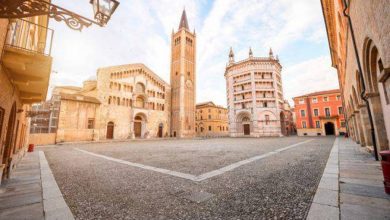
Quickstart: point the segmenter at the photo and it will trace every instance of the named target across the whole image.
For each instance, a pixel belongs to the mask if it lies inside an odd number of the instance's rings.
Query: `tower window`
[[[178,72],[175,73],[177,77],[178,73]]]
[[[190,72],[187,72],[187,75],[190,76]]]

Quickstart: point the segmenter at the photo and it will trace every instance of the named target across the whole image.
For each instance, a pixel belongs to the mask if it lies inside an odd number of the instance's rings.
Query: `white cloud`
[[[297,96],[312,92],[324,90],[333,89],[339,88],[336,70],[331,67],[330,56],[323,56],[321,57],[315,58],[308,60],[302,62],[285,68],[282,74],[282,78],[284,87],[284,93],[285,99],[287,99],[291,102],[291,98]]]

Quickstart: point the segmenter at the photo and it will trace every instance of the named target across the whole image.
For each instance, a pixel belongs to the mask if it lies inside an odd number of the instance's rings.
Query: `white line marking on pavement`
[[[198,182],[208,179],[212,177],[220,175],[226,172],[231,171],[241,166],[273,155],[292,148],[299,146],[299,145],[313,141],[315,139],[310,139],[308,140],[291,145],[260,155],[249,158],[229,165],[216,170],[211,171],[197,176],[193,175],[165,169],[141,164],[118,159],[84,150],[77,148],[73,148],[79,151],[90,155],[119,163],[152,171],[170,175]]]

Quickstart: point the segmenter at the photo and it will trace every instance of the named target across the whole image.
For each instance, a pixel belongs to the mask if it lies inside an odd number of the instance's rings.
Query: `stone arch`
[[[145,93],[145,85],[143,83],[139,82],[137,82],[135,86],[135,91],[138,93]]]
[[[136,98],[135,103],[135,107],[140,108],[145,108],[145,102],[146,104],[144,96],[140,95],[139,94]]]
[[[241,111],[240,113],[236,115],[237,127],[237,132],[243,135],[250,135],[253,130],[252,120],[252,116],[250,112],[246,111]]]
[[[137,113],[134,117],[134,121],[133,126],[134,136],[137,138],[144,138],[148,137],[149,134],[148,133],[146,124],[147,122],[147,117],[144,113],[140,112],[141,113]]]
[[[370,111],[373,119],[377,145],[378,147],[378,151],[383,150],[387,150],[389,142],[387,136],[390,132],[386,130],[386,123],[390,124],[390,119],[384,117],[384,111],[390,111],[389,107],[384,106],[383,100],[385,100],[383,88],[379,89],[379,83],[378,79],[380,74],[383,69],[381,66],[381,57],[377,48],[374,43],[371,39],[367,38],[364,43],[363,52],[363,68],[364,74],[363,74],[367,91],[366,95],[368,99],[370,106],[369,112]]]

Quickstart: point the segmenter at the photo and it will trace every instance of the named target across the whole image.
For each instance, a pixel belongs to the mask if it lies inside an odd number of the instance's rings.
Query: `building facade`
[[[97,76],[97,97],[101,101],[99,127],[104,129],[100,131],[99,136],[108,139],[143,138],[156,137],[167,137],[170,133],[170,96],[171,90],[170,85],[163,80],[143,64],[134,64],[104,68],[99,68]]]
[[[229,133],[231,137],[246,136],[260,137],[263,136],[282,136],[281,126],[281,122],[280,118],[283,111],[284,100],[281,73],[282,66],[280,64],[278,58],[273,56],[271,49],[268,57],[254,57],[251,48],[249,52],[249,58],[235,63],[233,50],[231,48],[229,56],[229,62],[226,68],[225,74],[227,93],[227,99],[229,115]]]
[[[294,109],[292,109],[288,101],[286,100],[284,100],[283,109],[280,116],[281,124],[281,130],[283,135],[286,136],[295,135],[296,133],[296,128],[295,121],[293,115]]]
[[[344,115],[344,111],[342,105],[342,100],[340,90],[336,89],[337,90],[331,90],[312,93],[296,97],[293,98],[295,107],[296,123],[297,128],[297,132],[299,136],[313,136],[338,135],[342,135],[346,133],[346,128]]]
[[[178,31],[176,33],[172,32],[171,43],[171,66],[170,81],[172,89],[171,117],[172,119],[171,123],[172,133],[173,137],[191,137],[195,136],[195,127],[196,81],[196,37],[195,32],[190,32],[185,10],[184,9],[180,22]]]
[[[346,112],[349,134],[352,139],[371,150],[373,150],[374,142],[377,147],[377,151],[389,149],[390,131],[390,38],[389,34],[390,29],[389,18],[390,5],[388,0],[365,1],[349,0],[350,1],[332,0],[321,0],[324,18],[326,26],[332,62],[332,66],[336,68],[338,73],[339,82]],[[371,128],[374,129],[374,139],[371,133]],[[347,16],[343,15],[345,10]]]
[[[47,28],[48,24],[48,16],[36,16],[23,19],[0,19],[0,47],[1,51],[0,76],[0,171],[1,179],[5,179],[9,177],[13,169],[25,153],[28,142],[29,127],[30,123],[28,116],[32,103],[45,100],[48,87],[49,78],[51,70],[52,60],[50,53],[53,30]]]
[[[228,113],[227,109],[221,106],[216,105],[210,101],[211,102],[200,103],[196,105],[196,118],[195,131],[197,136],[208,137],[220,137],[229,135],[228,120]]]

